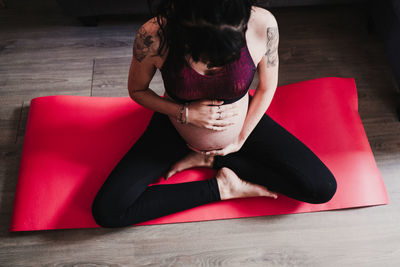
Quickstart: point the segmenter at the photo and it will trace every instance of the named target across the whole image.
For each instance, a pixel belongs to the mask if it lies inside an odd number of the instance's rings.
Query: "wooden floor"
[[[118,16],[101,18],[99,27],[81,27],[78,21],[63,14],[55,1],[20,1],[7,1],[10,9],[0,9],[0,149],[1,153],[0,180],[0,266],[243,266],[400,266],[400,123],[396,116],[396,102],[398,98],[382,44],[374,34],[368,34],[366,27],[366,9],[360,5],[345,6],[291,7],[270,9],[277,19],[280,29],[280,64],[279,85],[322,77],[354,77],[358,88],[359,112],[389,195],[390,205],[321,212],[187,223],[130,227],[123,229],[78,229],[8,233],[30,100],[44,95],[128,96],[127,79],[135,32],[143,22],[143,18]],[[163,86],[159,71],[149,87],[162,94]]]

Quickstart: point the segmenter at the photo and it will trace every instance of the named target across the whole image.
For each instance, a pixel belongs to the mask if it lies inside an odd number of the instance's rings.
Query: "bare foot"
[[[278,197],[277,193],[270,191],[265,187],[260,185],[248,182],[241,179],[229,168],[223,167],[218,172],[216,176],[220,193],[221,199],[222,200],[226,199],[237,198],[256,197],[261,196],[272,197],[276,199]]]
[[[212,156],[208,156],[192,151],[189,154],[174,164],[169,171],[165,176],[166,180],[174,174],[185,169],[187,169],[193,167],[212,167],[213,165],[214,157]]]

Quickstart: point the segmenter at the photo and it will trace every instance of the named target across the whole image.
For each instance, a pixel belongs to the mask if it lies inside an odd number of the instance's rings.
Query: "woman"
[[[101,227],[118,227],[127,226],[216,201],[234,198],[262,196],[277,198],[277,192],[300,201],[312,203],[323,203],[329,201],[336,192],[336,180],[330,171],[308,147],[265,114],[276,89],[278,78],[278,46],[279,40],[278,27],[274,16],[267,10],[254,6],[251,0],[162,0],[157,4],[149,3],[155,16],[140,27],[135,37],[132,61],[129,74],[128,87],[131,98],[141,105],[155,111],[148,126],[143,134],[115,167],[97,194],[92,207],[93,217]],[[167,179],[177,172],[195,166],[211,167],[219,171],[213,179],[177,184],[147,186],[163,175]],[[166,91],[164,97],[157,96],[148,86],[156,70],[160,68]],[[259,83],[253,97],[249,97],[248,90],[257,69],[259,74]]]

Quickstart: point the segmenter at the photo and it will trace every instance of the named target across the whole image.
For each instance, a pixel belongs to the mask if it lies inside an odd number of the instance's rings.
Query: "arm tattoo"
[[[155,25],[158,25],[157,19],[158,18],[154,17],[151,22]]]
[[[279,35],[278,28],[276,27],[268,27],[267,30],[267,49],[266,53],[267,59],[267,68],[270,67],[276,66],[276,65],[278,61],[278,51]]]
[[[141,27],[137,32],[133,47],[133,53],[136,59],[140,62],[146,57],[149,51],[149,49],[151,45],[154,41],[152,40],[152,36],[148,34],[144,28],[145,27]]]

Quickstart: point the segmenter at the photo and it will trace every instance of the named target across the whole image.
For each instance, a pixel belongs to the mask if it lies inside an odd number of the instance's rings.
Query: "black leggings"
[[[154,112],[149,125],[139,139],[124,156],[112,171],[98,192],[92,204],[92,214],[97,224],[103,227],[124,227],[212,202],[221,200],[217,182],[215,177],[207,180],[173,184],[147,186],[167,172],[172,165],[191,151],[169,120],[168,116],[158,112]],[[225,156],[216,156],[213,168],[217,170],[223,167],[227,167],[234,171],[241,179],[264,186],[271,190],[300,201],[317,204],[329,201],[335,193],[337,185],[335,178],[331,172],[317,156],[303,143],[265,113],[262,118],[239,151]]]

